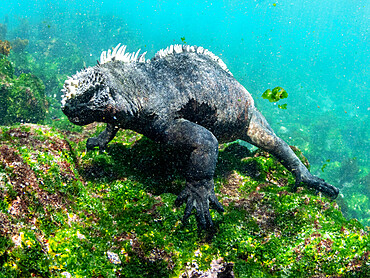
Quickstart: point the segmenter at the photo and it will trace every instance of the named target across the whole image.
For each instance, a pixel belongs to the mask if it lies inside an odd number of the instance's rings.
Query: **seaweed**
[[[0,39],[0,55],[3,55],[8,56],[12,47],[11,46],[10,42],[6,40],[2,41]]]
[[[0,74],[2,77],[0,80],[0,101],[1,105],[0,114],[0,124],[3,125],[21,122],[25,122],[36,123],[45,120],[48,103],[47,105],[45,94],[45,88],[42,81],[34,75],[30,74],[21,74],[18,78],[14,74],[14,69],[10,62],[4,56],[0,58]]]
[[[280,100],[288,97],[288,93],[281,87],[276,87],[273,89],[268,89],[262,94],[262,98],[267,99],[271,102],[276,102]]]
[[[223,274],[227,277],[268,277],[296,276],[301,277],[342,276],[365,277],[370,274],[368,263],[370,253],[369,233],[357,220],[345,220],[337,204],[306,189],[299,187],[296,193],[289,190],[294,183],[292,175],[269,154],[260,150],[250,151],[237,142],[220,146],[220,155],[215,178],[216,192],[226,211],[223,215],[211,211],[216,226],[215,231],[198,232],[195,217],[185,226],[181,224],[183,209],[174,207],[173,203],[185,182],[178,172],[169,173],[178,167],[177,156],[165,151],[161,147],[143,136],[128,130],[120,132],[105,152],[93,151],[85,154],[85,140],[104,127],[94,125],[88,126],[78,133],[57,130],[46,126],[25,124],[1,129],[0,134],[0,183],[2,195],[0,206],[0,267],[3,277],[57,277],[70,275],[80,277],[180,277]],[[306,165],[307,163],[298,148],[293,148]]]
[[[11,44],[12,51],[17,52],[15,53],[20,53],[24,52],[26,48],[29,43],[29,40],[27,39],[15,38],[17,39],[12,40],[10,44]]]

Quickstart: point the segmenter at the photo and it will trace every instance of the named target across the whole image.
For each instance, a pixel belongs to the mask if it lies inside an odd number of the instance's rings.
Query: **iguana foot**
[[[332,199],[334,199],[338,196],[339,192],[339,189],[338,189],[332,185],[326,182],[322,179],[310,174],[309,176],[296,179],[296,183],[295,188],[299,186],[300,182],[302,182],[308,186],[310,188],[316,189],[316,190],[321,192],[328,197]]]
[[[192,212],[193,208],[196,210],[198,224],[201,228],[206,229],[213,227],[213,224],[209,209],[210,209],[210,205],[214,208],[219,212],[225,212],[223,207],[215,195],[214,188],[213,180],[203,180],[199,181],[188,182],[185,189],[180,193],[175,202],[175,206],[180,206],[186,201],[186,206],[184,216],[182,222],[185,224]]]

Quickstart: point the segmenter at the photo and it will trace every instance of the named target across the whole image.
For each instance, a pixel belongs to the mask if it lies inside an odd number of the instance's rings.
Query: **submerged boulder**
[[[14,75],[14,69],[12,65],[5,56],[0,55],[0,125],[4,125],[18,123],[37,123],[43,121],[46,116],[48,104],[46,100],[45,91],[45,87],[41,79],[31,74],[22,74],[18,77]]]

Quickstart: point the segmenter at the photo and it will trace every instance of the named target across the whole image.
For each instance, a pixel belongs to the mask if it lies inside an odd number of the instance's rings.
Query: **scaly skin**
[[[209,210],[210,204],[221,213],[224,209],[215,196],[213,179],[218,153],[218,142],[227,142],[239,139],[244,140],[274,155],[296,178],[296,187],[302,182],[307,186],[322,192],[332,198],[336,198],[339,192],[337,188],[310,174],[288,145],[275,134],[263,116],[254,106],[254,101],[248,92],[226,69],[221,67],[215,56],[203,51],[191,50],[177,46],[177,52],[162,54],[146,62],[113,60],[100,64],[82,71],[67,80],[63,90],[66,96],[63,100],[62,110],[72,122],[78,125],[85,125],[96,121],[107,123],[107,128],[98,136],[87,140],[87,150],[95,148],[105,149],[120,128],[133,130],[169,147],[187,152],[189,158],[183,171],[186,182],[185,188],[179,195],[175,203],[179,206],[186,202],[184,221],[185,223],[194,208],[196,211],[199,224],[202,228],[209,228],[213,225]]]

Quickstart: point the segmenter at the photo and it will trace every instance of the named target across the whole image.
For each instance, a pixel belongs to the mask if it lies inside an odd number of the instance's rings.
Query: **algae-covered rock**
[[[10,42],[6,40],[2,41],[1,39],[0,41],[0,53],[1,55],[5,55],[5,56],[9,55],[11,48],[12,48]]]
[[[106,152],[85,152],[86,139],[95,133],[95,125],[88,126],[80,132],[61,131],[45,126],[27,124],[0,128],[0,277],[68,277],[126,277],[366,277],[370,275],[370,245],[368,231],[355,220],[347,221],[343,216],[337,204],[304,188],[298,188],[297,192],[290,191],[294,181],[290,173],[271,156],[259,150],[251,152],[237,143],[221,146],[215,180],[216,192],[226,211],[222,215],[212,210],[212,217],[215,223],[215,230],[207,232],[199,231],[193,216],[185,227],[181,223],[184,207],[176,208],[173,203],[185,182],[177,170],[180,166],[177,157],[151,141],[132,131],[121,131],[109,146]],[[98,131],[104,127],[98,126]]]
[[[12,40],[10,44],[11,44],[12,51],[19,53],[23,52],[29,43],[29,40],[27,39],[15,38],[17,39]]]
[[[36,123],[45,119],[47,108],[47,103],[45,95],[45,87],[42,81],[37,77],[31,74],[22,74],[18,77],[14,75],[14,70],[12,64],[7,60],[5,56],[0,56],[0,63],[0,124],[2,125],[23,122]]]

